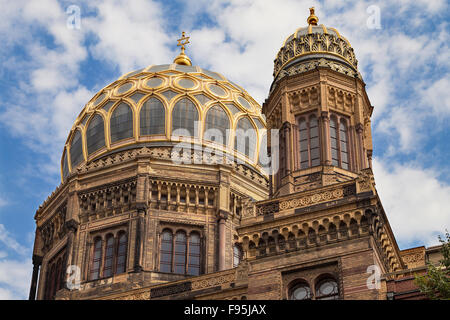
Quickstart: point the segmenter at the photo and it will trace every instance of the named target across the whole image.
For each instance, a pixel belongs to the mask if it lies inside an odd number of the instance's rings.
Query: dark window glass
[[[68,176],[69,172],[68,164],[67,159],[67,153],[65,149],[63,157],[63,167],[62,165],[63,173],[63,177],[64,179]]]
[[[82,138],[81,134],[79,130],[77,130],[71,143],[70,152],[71,160],[72,170],[75,170],[76,166],[83,161],[82,142]]]
[[[338,137],[337,128],[337,122],[336,120],[333,116],[330,120],[330,133],[331,147],[332,165],[337,166],[339,166],[338,145],[337,138]]]
[[[165,110],[163,105],[161,101],[155,98],[149,98],[142,107],[140,113],[140,134],[142,135],[165,134]]]
[[[200,273],[200,237],[197,233],[192,233],[189,238],[189,257],[188,274],[193,275],[199,275]]]
[[[129,138],[133,136],[133,114],[131,109],[126,103],[121,103],[113,112],[110,121],[111,142],[113,143],[123,139]]]
[[[243,117],[238,121],[236,130],[235,143],[235,150],[244,154],[249,158],[253,158],[256,146],[256,131],[251,122],[247,117]]]
[[[303,169],[313,166],[316,166],[320,164],[320,151],[319,134],[319,130],[317,118],[314,115],[308,118],[310,119],[301,118],[298,123],[299,129],[300,160],[300,168]]]
[[[206,117],[204,139],[227,145],[228,143],[228,133],[230,126],[229,118],[224,110],[220,106],[216,105],[209,109]]]
[[[185,233],[181,232],[178,232],[175,237],[175,257],[174,273],[183,274],[185,273],[186,269],[186,237]]]
[[[340,142],[341,162],[341,167],[344,169],[349,169],[348,151],[347,146],[347,127],[344,121],[345,120],[341,120],[340,125],[340,130],[339,134]]]
[[[172,272],[172,261],[173,245],[172,234],[171,232],[166,230],[162,233],[161,240],[161,247],[160,254],[161,252],[160,263],[160,271],[163,272]]]
[[[319,282],[316,286],[316,299],[319,300],[337,300],[339,296],[338,290],[338,286],[336,281],[332,279],[326,279]]]
[[[236,244],[233,248],[233,267],[237,267],[239,264],[241,260],[242,256],[242,252],[239,246],[237,245]]]
[[[306,284],[299,284],[292,288],[290,298],[290,300],[307,300],[311,298],[311,291],[308,285]]]
[[[90,280],[95,280],[99,278],[100,274],[100,265],[102,253],[102,242],[101,238],[97,238],[94,242],[93,258],[92,263]]]
[[[113,269],[114,251],[114,238],[112,235],[108,235],[110,236],[107,236],[105,252],[104,271],[103,277],[111,277],[113,273]]]
[[[195,123],[199,117],[197,109],[192,101],[186,98],[184,98],[177,102],[173,110],[172,115],[172,132],[176,134],[175,130],[182,129],[189,131],[189,136],[197,136],[198,134],[195,129]],[[181,131],[176,135],[185,135],[188,133],[182,133]]]
[[[120,233],[119,236],[118,248],[117,253],[116,274],[119,274],[125,272],[126,267],[127,247],[127,235],[124,233]]]
[[[104,126],[103,119],[100,115],[96,114],[90,122],[86,134],[88,154],[91,154],[105,146]]]

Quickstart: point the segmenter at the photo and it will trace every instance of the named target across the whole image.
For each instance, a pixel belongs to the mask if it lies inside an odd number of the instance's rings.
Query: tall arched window
[[[117,257],[116,268],[115,273],[118,274],[124,273],[126,269],[126,265],[127,245],[127,236],[125,232],[120,232],[118,238],[118,244]]]
[[[93,118],[89,123],[86,133],[86,137],[87,143],[88,154],[91,154],[105,146],[104,125],[102,116],[96,114]]]
[[[65,148],[64,150],[63,159],[63,163],[62,168],[63,176],[64,180],[68,175],[69,173],[69,169],[67,161],[67,153]]]
[[[110,277],[113,275],[113,271],[114,251],[114,237],[112,234],[108,234],[106,238],[106,244],[105,253],[104,264],[103,277]]]
[[[83,161],[82,142],[82,136],[79,130],[77,130],[72,140],[70,150],[71,162],[72,170],[74,170],[78,164],[82,162]]]
[[[312,115],[308,118],[300,118],[298,123],[299,129],[300,160],[300,168],[303,169],[308,168],[314,166],[318,166],[320,163],[320,155],[319,132],[318,122],[315,115]]]
[[[140,113],[140,135],[146,135],[165,134],[165,109],[161,101],[153,97],[148,99],[142,107]]]
[[[199,275],[200,273],[200,236],[196,233],[191,233],[189,237],[189,253],[188,270],[188,274],[191,275]]]
[[[349,169],[349,161],[348,138],[348,129],[346,120],[342,118],[338,120],[334,115],[330,119],[330,137],[331,147],[332,165],[340,167],[344,169]]]
[[[236,244],[233,247],[233,267],[237,267],[241,261],[242,257],[242,251],[240,246]]]
[[[130,107],[126,103],[121,103],[118,107],[114,109],[110,120],[110,124],[111,142],[113,143],[123,139],[129,138],[133,136],[133,113]]]
[[[160,271],[169,273],[172,272],[172,265],[173,243],[173,239],[172,234],[169,230],[165,230],[162,234],[161,239],[160,260]]]
[[[197,109],[192,101],[187,98],[183,98],[176,103],[174,108],[172,112],[172,132],[178,135],[182,135],[197,136],[198,133],[195,127],[195,122],[199,120],[199,117]],[[184,133],[180,130],[178,132],[174,132],[179,129],[182,129],[188,132],[184,132]]]
[[[311,290],[309,286],[306,282],[299,282],[297,283],[291,287],[289,294],[289,299],[292,300],[307,300],[311,299]]]
[[[177,232],[175,238],[175,246],[174,273],[183,274],[186,272],[186,244],[187,246],[186,238],[186,234],[183,232]]]
[[[326,278],[317,283],[316,287],[315,285],[316,291],[316,299],[319,300],[337,300],[339,297],[338,283],[333,279],[331,278]]]
[[[214,141],[221,144],[228,145],[228,134],[230,127],[230,122],[228,116],[221,106],[215,105],[208,110],[205,123],[205,128],[204,139],[207,140]]]
[[[245,154],[248,157],[253,159],[255,151],[257,141],[257,137],[256,130],[251,123],[248,117],[244,117],[238,120],[235,134],[236,134],[235,138],[234,149],[241,153]]]
[[[90,275],[90,280],[95,280],[99,278],[100,276],[100,267],[102,255],[102,239],[98,236],[94,241],[93,256]]]

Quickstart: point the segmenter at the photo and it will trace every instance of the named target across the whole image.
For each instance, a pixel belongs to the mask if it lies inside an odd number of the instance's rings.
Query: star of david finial
[[[182,65],[185,65],[192,66],[190,58],[185,54],[185,47],[189,42],[190,37],[186,37],[184,30],[180,39],[177,39],[178,43],[176,45],[181,47],[181,51],[179,55],[174,59],[174,63]]]

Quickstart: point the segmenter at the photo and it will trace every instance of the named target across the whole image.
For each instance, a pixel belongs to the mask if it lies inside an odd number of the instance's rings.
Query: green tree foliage
[[[442,244],[441,252],[443,256],[443,259],[439,261],[439,265],[435,266],[428,262],[428,269],[427,274],[421,276],[415,275],[415,284],[419,287],[420,291],[424,293],[428,298],[434,300],[441,299],[450,300],[450,236],[448,231],[446,231],[445,240],[443,240],[439,235],[439,240]]]

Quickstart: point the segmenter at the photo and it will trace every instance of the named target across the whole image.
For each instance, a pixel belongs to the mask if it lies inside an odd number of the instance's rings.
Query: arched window
[[[124,273],[126,269],[126,265],[127,247],[127,236],[125,232],[120,232],[118,238],[118,245],[117,256],[116,269],[115,273],[118,274]]]
[[[186,248],[187,244],[186,239],[186,234],[183,232],[177,232],[175,238],[175,246],[174,273],[180,274],[184,274],[186,271]]]
[[[228,117],[226,113],[221,106],[215,105],[209,109],[207,113],[205,124],[205,128],[204,139],[207,140],[214,141],[221,144],[228,145],[228,134],[230,127],[230,122]]]
[[[181,100],[176,103],[174,108],[172,112],[172,133],[175,133],[177,135],[182,135],[197,136],[198,133],[195,127],[195,122],[198,121],[199,117],[197,109],[192,101],[186,98],[182,98]],[[176,132],[174,131],[179,130]]]
[[[114,237],[112,234],[108,234],[106,238],[106,244],[105,253],[104,264],[103,277],[110,277],[113,275],[113,271],[114,251]]]
[[[92,263],[91,267],[90,280],[95,280],[99,278],[100,276],[100,266],[102,255],[102,239],[99,237],[94,240],[93,256]]]
[[[345,120],[341,119],[339,128],[340,128],[339,132],[340,142],[340,155],[341,167],[348,170],[349,168],[348,146],[347,139],[347,126]]]
[[[86,132],[88,154],[91,154],[105,146],[104,126],[103,119],[100,115],[96,114],[90,122]]]
[[[237,267],[241,261],[242,257],[242,251],[240,246],[236,244],[235,244],[233,248],[233,267]]]
[[[289,298],[291,300],[307,300],[311,299],[311,292],[310,288],[308,284],[304,282],[300,282],[296,284],[290,289]]]
[[[331,146],[332,166],[338,166],[344,169],[349,169],[349,161],[348,138],[348,132],[346,120],[341,118],[338,123],[338,119],[334,115],[330,119],[330,138]]]
[[[148,99],[142,107],[140,113],[140,135],[146,135],[165,134],[165,109],[161,101],[153,97]]]
[[[326,278],[317,283],[316,288],[316,299],[319,300],[337,300],[339,297],[338,283],[333,279],[331,278]]]
[[[71,162],[72,170],[75,170],[76,166],[83,161],[82,142],[82,136],[79,130],[77,130],[72,140],[70,150]]]
[[[165,230],[162,234],[161,239],[160,260],[160,271],[163,272],[168,272],[168,273],[172,272],[172,265],[173,243],[173,238],[172,234],[169,230]]]
[[[257,137],[256,130],[251,123],[250,118],[244,117],[238,121],[235,134],[236,134],[235,138],[234,149],[241,153],[245,154],[248,157],[253,159],[255,151],[257,141]]]
[[[113,143],[123,139],[129,138],[133,136],[133,114],[131,109],[126,103],[121,103],[118,107],[114,109],[110,120],[110,124],[111,142]]]
[[[189,238],[189,255],[188,274],[191,275],[199,275],[200,273],[200,236],[196,233],[191,233],[190,237]]]
[[[319,130],[318,123],[317,119],[315,115],[312,115],[308,118],[300,118],[298,123],[299,129],[300,160],[300,168],[303,169],[308,168],[314,166],[318,166],[320,163],[320,155],[319,134]]]
[[[64,149],[63,162],[62,168],[63,176],[64,180],[68,175],[69,173],[69,169],[67,159],[67,154],[66,149]]]

